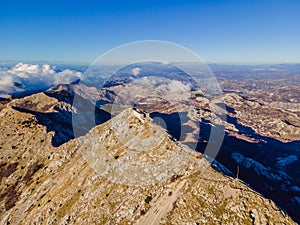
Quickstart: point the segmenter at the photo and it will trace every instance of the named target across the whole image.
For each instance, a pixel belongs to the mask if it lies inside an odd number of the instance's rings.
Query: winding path
[[[165,217],[170,210],[172,210],[173,204],[176,200],[179,192],[181,188],[182,188],[186,181],[187,180],[181,180],[177,185],[172,191],[172,195],[170,196],[169,197],[169,192],[166,193],[162,196],[155,202],[153,204],[149,210],[141,220],[138,224],[141,225],[159,225],[160,223],[161,218]]]

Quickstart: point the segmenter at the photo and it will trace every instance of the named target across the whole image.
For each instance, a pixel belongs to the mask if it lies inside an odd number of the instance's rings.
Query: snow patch
[[[278,157],[277,160],[278,160],[277,162],[277,166],[282,167],[284,167],[294,162],[299,160],[299,158],[295,155],[289,155],[291,156],[283,157]]]
[[[266,167],[260,163],[250,158],[245,157],[242,155],[238,153],[234,153],[230,156],[239,164],[242,165],[248,169],[253,169],[256,174],[264,176],[270,180],[281,181],[283,180],[282,177],[274,173],[271,168],[267,167]],[[286,177],[288,177],[285,173],[281,175],[286,175]]]
[[[291,198],[292,201],[297,203],[300,204],[300,197],[298,196],[293,196],[295,197]]]
[[[300,192],[300,187],[296,185],[295,185],[291,187],[292,192],[293,191]]]

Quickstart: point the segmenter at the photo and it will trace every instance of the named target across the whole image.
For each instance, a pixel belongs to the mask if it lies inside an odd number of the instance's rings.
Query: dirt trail
[[[172,195],[170,197],[169,192],[166,193],[162,196],[154,203],[146,214],[141,220],[138,224],[141,225],[159,225],[160,223],[161,218],[165,217],[168,212],[172,209],[173,205],[177,198],[178,194],[180,190],[183,186],[185,184],[186,180],[181,180],[177,185],[172,191]]]

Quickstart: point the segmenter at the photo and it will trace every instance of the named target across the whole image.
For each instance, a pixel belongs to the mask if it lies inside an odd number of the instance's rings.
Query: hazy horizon
[[[15,64],[19,63],[32,64],[39,64],[60,65],[73,65],[84,66],[88,66],[94,62],[92,61],[88,62],[80,61],[66,61],[46,60],[42,60],[44,59],[38,60],[31,60],[11,59],[0,59],[0,64],[4,65],[10,63]],[[207,61],[209,62],[204,62],[208,65],[232,66],[262,66],[283,65],[300,65],[300,61],[298,62],[284,62],[264,63],[248,63],[228,62],[211,62]],[[98,66],[115,65],[119,65],[123,63],[115,63],[109,64],[103,64]],[[181,61],[178,63],[187,63],[187,64],[191,63],[191,64],[196,62],[188,61]]]

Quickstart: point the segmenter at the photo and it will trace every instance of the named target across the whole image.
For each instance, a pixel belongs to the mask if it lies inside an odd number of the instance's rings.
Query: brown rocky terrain
[[[68,139],[58,145],[53,145],[53,139],[58,131],[52,126],[66,122],[71,111],[76,110],[68,103],[41,93],[21,99],[17,99],[5,104],[0,113],[1,134],[0,139],[1,154],[0,163],[1,171],[0,212],[1,224],[167,224],[296,224],[287,214],[276,206],[273,201],[265,198],[239,180],[224,175],[212,169],[206,159],[200,154],[173,140],[164,129],[154,124],[148,114],[141,111],[129,108],[110,120],[94,127],[84,136]],[[56,119],[56,124],[50,123]],[[57,113],[62,116],[56,118]],[[67,127],[65,133],[70,131]]]
[[[237,118],[239,122],[254,129],[258,133],[264,136],[275,138],[281,141],[286,142],[300,139],[300,119],[299,115],[300,111],[300,104],[298,103],[270,102],[266,102],[262,100],[257,100],[247,99],[234,93],[224,95],[224,100],[228,106],[235,110],[233,112],[229,112],[229,116]]]
[[[242,123],[252,128],[257,132],[268,137],[272,137],[285,142],[299,140],[299,129],[300,103],[299,105],[300,93],[299,89],[300,81],[300,76],[299,72],[290,72],[281,70],[275,71],[246,71],[228,72],[216,72],[217,75],[226,93],[230,93],[225,98],[225,102],[236,111],[236,114],[229,115],[236,118]]]

